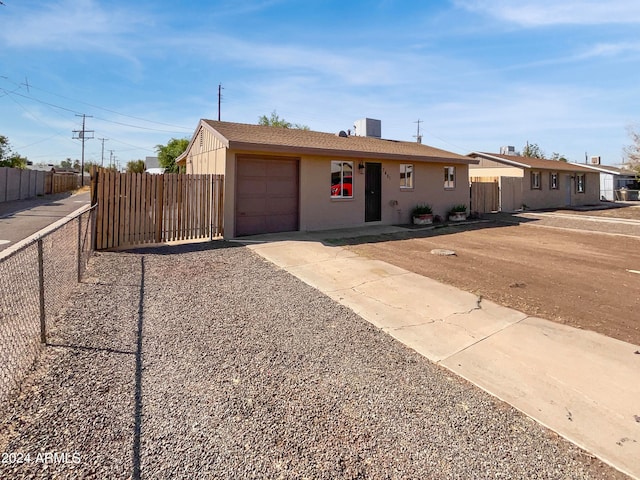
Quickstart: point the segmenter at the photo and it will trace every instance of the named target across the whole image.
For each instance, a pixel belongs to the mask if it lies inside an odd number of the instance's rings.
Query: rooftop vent
[[[500,154],[505,155],[509,155],[514,156],[516,155],[515,148],[514,146],[503,146],[501,147],[500,148]]]
[[[381,138],[381,121],[376,119],[364,118],[354,122],[354,127],[355,131],[354,135],[359,136],[372,137],[377,138]]]
[[[590,164],[595,165],[600,165],[601,161],[601,157],[599,156],[591,156],[590,159]]]
[[[346,137],[344,138],[348,137],[348,135],[345,131],[341,130],[342,131],[339,131],[336,135],[340,137]]]

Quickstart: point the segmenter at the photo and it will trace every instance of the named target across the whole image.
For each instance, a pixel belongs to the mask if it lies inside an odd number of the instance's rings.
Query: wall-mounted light
[[[360,162],[358,165],[359,172],[362,174],[364,173],[365,167],[364,163]]]

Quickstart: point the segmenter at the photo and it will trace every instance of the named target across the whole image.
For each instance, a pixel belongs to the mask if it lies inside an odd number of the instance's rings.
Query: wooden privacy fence
[[[500,207],[499,200],[499,181],[498,177],[490,177],[486,178],[482,177],[472,177],[471,182],[471,211],[481,213],[488,213],[498,211]]]
[[[79,175],[72,173],[68,173],[48,173],[45,182],[45,193],[49,193],[54,194],[69,191],[78,188]]]
[[[95,243],[95,249],[107,249],[141,244],[215,237],[222,235],[223,203],[223,175],[203,175],[169,174],[155,175],[143,173],[121,173],[106,169],[93,169],[91,177],[92,203],[97,203]]]
[[[523,177],[500,177],[501,191],[501,211],[508,212],[513,212],[522,208],[523,204]]]

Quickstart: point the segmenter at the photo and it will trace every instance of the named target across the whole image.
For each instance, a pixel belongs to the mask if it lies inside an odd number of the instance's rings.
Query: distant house
[[[470,180],[495,181],[499,183],[499,210],[508,212],[523,209],[543,209],[596,204],[600,202],[600,181],[598,173],[584,166],[553,160],[548,160],[511,155],[479,152],[472,152],[468,156],[479,162],[469,167]]]
[[[162,168],[160,166],[158,157],[152,156],[146,156],[144,161],[145,165],[145,170],[158,168]]]
[[[616,192],[622,189],[638,189],[638,186],[635,173],[629,170],[624,169],[612,166],[603,165],[579,164],[581,166],[589,169],[598,172],[600,181],[600,194],[601,200],[610,201],[621,200],[620,191],[616,196]]]
[[[177,160],[178,165],[185,167],[187,174],[213,173],[224,174],[224,224],[225,238],[273,232],[322,230],[357,226],[403,224],[410,223],[411,210],[419,203],[431,203],[435,214],[443,216],[455,204],[469,204],[468,166],[477,160],[417,143],[380,139],[380,121],[368,119],[359,123],[358,136],[342,131],[337,134],[202,119],[199,123],[186,150]]]

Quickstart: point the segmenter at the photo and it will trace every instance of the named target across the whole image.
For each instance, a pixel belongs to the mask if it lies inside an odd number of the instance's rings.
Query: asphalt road
[[[75,194],[68,193],[52,195],[19,201],[0,203],[0,251],[26,238],[80,208],[90,202],[89,191]]]

